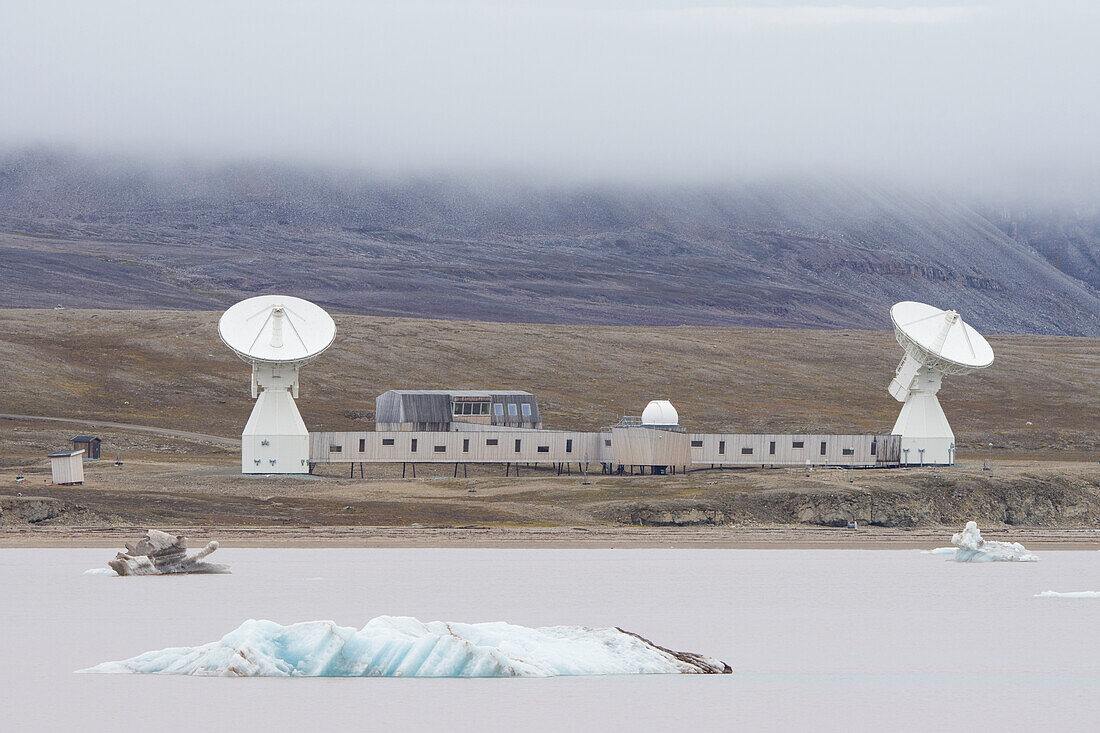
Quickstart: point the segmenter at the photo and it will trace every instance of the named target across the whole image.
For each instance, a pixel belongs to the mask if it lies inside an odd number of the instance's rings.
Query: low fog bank
[[[1078,0],[963,2],[948,0],[767,0],[701,3],[696,0],[523,0],[519,2],[424,0],[390,3],[320,0],[310,3],[199,0],[183,3],[46,1],[8,5],[0,26],[1,140],[13,145],[69,146],[94,153],[180,156],[210,160],[277,159],[297,164],[352,165],[402,176],[443,171],[504,170],[525,180],[538,173],[575,181],[672,181],[685,185],[779,176],[835,175],[984,190],[1000,187],[1061,191],[1096,186],[1100,117],[1098,89],[1100,7]]]

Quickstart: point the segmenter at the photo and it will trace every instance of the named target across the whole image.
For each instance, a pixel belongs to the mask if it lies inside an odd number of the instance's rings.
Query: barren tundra
[[[396,528],[407,528],[398,541],[439,541],[457,527],[497,528],[466,531],[488,542],[579,542],[615,527],[696,528],[669,541],[768,542],[774,527],[842,527],[852,520],[874,529],[860,537],[898,538],[897,532],[927,532],[925,545],[972,518],[993,531],[1008,526],[1086,542],[1100,522],[1100,398],[1100,340],[1049,336],[992,336],[997,362],[985,372],[946,380],[941,397],[962,447],[957,468],[865,471],[772,469],[696,471],[673,477],[583,477],[575,464],[560,478],[547,468],[522,467],[520,477],[505,478],[498,467],[472,467],[466,478],[453,478],[453,465],[419,466],[416,480],[400,480],[400,466],[366,466],[364,477],[349,478],[346,465],[322,466],[315,477],[244,477],[234,441],[249,414],[248,369],[216,339],[216,312],[0,310],[0,413],[71,420],[0,419],[0,531],[7,542],[94,540],[112,544],[146,526],[241,538],[329,538],[350,543],[390,541]],[[670,398],[688,430],[864,432],[890,429],[899,407],[884,391],[901,351],[887,332],[671,327],[560,326],[453,322],[336,314],[338,336],[333,347],[303,371],[300,408],[310,429],[373,429],[373,396],[390,387],[494,387],[525,388],[537,394],[546,426],[597,429],[641,408],[649,398]],[[83,487],[50,487],[45,455],[82,431],[102,436],[104,461],[89,464]],[[655,541],[623,531],[609,542]],[[994,471],[981,470],[990,455]]]

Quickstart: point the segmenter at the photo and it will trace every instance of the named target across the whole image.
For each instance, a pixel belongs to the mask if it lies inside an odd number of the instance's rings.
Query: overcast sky
[[[669,2],[417,2],[49,2],[5,3],[0,12],[0,146],[35,144],[144,155],[287,159],[400,172],[484,169],[598,178],[703,180],[790,173],[863,172],[902,179],[965,181],[1096,181],[1100,167],[1100,3],[1051,0],[1021,2],[867,3]]]

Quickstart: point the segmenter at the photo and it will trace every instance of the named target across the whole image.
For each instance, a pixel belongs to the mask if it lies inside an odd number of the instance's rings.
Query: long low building
[[[767,467],[790,466],[888,467],[901,463],[901,437],[896,435],[746,434],[726,433],[706,434],[643,426],[622,426],[596,432],[511,429],[476,431],[391,431],[315,432],[310,434],[310,464],[341,463],[566,464],[599,464],[606,472],[635,467],[659,472],[713,466]]]
[[[901,437],[896,435],[866,435],[688,433],[680,426],[678,412],[668,400],[652,400],[639,417],[624,417],[619,423],[599,431],[563,431],[542,429],[536,398],[529,392],[510,390],[390,390],[376,400],[376,431],[310,433],[310,470],[320,463],[445,463],[457,466],[464,464],[499,464],[507,467],[520,464],[549,464],[557,467],[599,465],[604,473],[685,471],[692,467],[752,467],[822,465],[845,467],[897,466],[901,460]]]

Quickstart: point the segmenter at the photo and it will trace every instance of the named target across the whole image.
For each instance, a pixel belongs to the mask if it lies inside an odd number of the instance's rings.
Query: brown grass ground
[[[687,327],[611,327],[472,323],[337,315],[338,335],[332,348],[303,370],[300,410],[310,429],[373,429],[374,396],[389,388],[521,388],[536,393],[547,428],[597,429],[617,421],[623,413],[638,414],[650,398],[671,398],[689,431],[874,432],[890,430],[900,407],[885,391],[901,352],[890,333]],[[219,343],[216,312],[0,310],[0,412],[104,419],[237,437],[250,411],[248,368]],[[983,453],[991,441],[998,452],[1090,456],[1100,449],[1100,339],[1032,336],[991,337],[998,358],[991,368],[973,375],[947,378],[940,396],[960,444],[960,455]],[[13,454],[13,447],[2,441],[0,453]]]
[[[691,543],[739,546],[800,541],[771,527],[766,513],[749,527],[650,530],[654,540],[613,525],[631,521],[633,507],[711,512],[714,497],[786,490],[810,497],[918,493],[947,482],[963,493],[1057,483],[1086,494],[1100,484],[1100,340],[1008,335],[991,339],[998,356],[992,369],[946,380],[941,397],[959,440],[961,466],[952,470],[854,471],[752,470],[698,472],[670,477],[560,477],[545,469],[506,479],[498,467],[471,467],[468,478],[453,479],[453,465],[418,466],[418,480],[400,480],[400,466],[367,466],[365,479],[346,477],[347,466],[322,466],[318,477],[241,477],[236,450],[202,441],[46,422],[0,420],[0,500],[26,503],[39,496],[66,510],[28,526],[12,510],[0,516],[0,543],[59,543],[71,538],[111,543],[146,526],[186,528],[198,537],[214,526],[246,542],[257,529],[276,542],[417,543],[447,544],[453,528],[470,527],[463,536],[475,544],[608,542],[661,544],[669,531]],[[373,429],[374,396],[389,387],[528,388],[538,396],[546,428],[596,429],[639,411],[650,398],[671,398],[688,430],[863,432],[890,430],[899,407],[884,391],[901,352],[889,333],[710,328],[632,328],[466,323],[337,315],[338,333],[334,346],[304,370],[300,408],[310,429]],[[0,310],[0,412],[71,417],[151,425],[230,437],[238,435],[251,408],[247,369],[216,338],[217,313]],[[45,453],[67,445],[69,436],[90,431],[104,438],[103,461],[88,465],[88,482],[83,487],[49,487]],[[870,529],[854,542],[914,540],[914,532],[945,533],[926,526],[918,530]],[[841,541],[834,530],[805,529],[825,545]],[[995,443],[993,475],[980,470],[988,442]],[[21,468],[27,481],[13,483]]]

